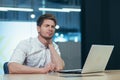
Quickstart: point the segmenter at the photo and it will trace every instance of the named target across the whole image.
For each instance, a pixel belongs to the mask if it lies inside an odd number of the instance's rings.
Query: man
[[[64,62],[60,56],[60,52],[58,46],[53,41],[52,43],[52,38],[55,32],[56,20],[54,16],[50,14],[45,14],[41,16],[40,16],[37,21],[37,25],[38,37],[36,38],[31,38],[27,40],[21,41],[18,45],[14,51],[12,56],[10,60],[8,65],[9,71],[10,74],[15,73],[17,74],[22,73],[26,73],[30,74],[31,73],[36,73],[34,74],[39,73],[37,74],[42,73],[44,73],[42,74],[47,73],[53,71],[58,71],[64,68]]]

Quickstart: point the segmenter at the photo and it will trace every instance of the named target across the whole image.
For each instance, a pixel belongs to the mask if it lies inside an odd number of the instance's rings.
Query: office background
[[[37,36],[36,27],[36,21],[39,16],[45,13],[50,13],[54,14],[57,19],[58,24],[57,24],[56,28],[56,32],[54,37],[53,38],[53,39],[59,46],[61,50],[61,55],[63,59],[64,59],[66,64],[65,69],[78,68],[82,67],[81,66],[81,46],[81,42],[80,19],[80,0],[0,0],[0,74],[3,74],[3,66],[4,62],[8,61],[10,58],[14,49],[18,43],[22,40],[26,39],[30,37],[35,37]],[[63,9],[64,8],[66,9]]]
[[[112,54],[110,59],[109,61],[106,69],[120,69],[120,34],[119,36],[120,32],[120,9],[119,11],[120,5],[120,0],[82,0],[82,10],[83,10],[81,14],[82,20],[82,28],[81,26],[82,30],[81,29],[82,33],[82,63],[83,63],[82,65],[84,64],[86,57],[88,53],[89,49],[92,44],[101,44],[114,45],[115,47]]]
[[[120,5],[120,0],[39,0],[41,1],[35,0],[0,0],[0,5],[2,8],[6,4],[7,7],[26,7],[34,9],[35,10],[31,12],[17,11],[0,11],[0,45],[0,74],[2,74],[3,73],[2,68],[3,62],[7,61],[10,57],[14,48],[20,40],[27,38],[31,36],[36,36],[37,32],[30,32],[36,29],[32,26],[37,26],[34,22],[39,15],[47,12],[50,13],[54,14],[57,18],[58,22],[60,28],[56,31],[60,32],[56,34],[56,38],[55,36],[54,39],[60,46],[60,48],[65,48],[67,47],[62,47],[67,45],[68,46],[64,54],[63,52],[62,56],[65,60],[68,68],[77,68],[74,66],[81,67],[81,63],[83,65],[88,54],[90,48],[92,44],[100,44],[115,45],[113,52],[109,61],[106,69],[120,69],[120,64],[119,60],[120,52],[120,36],[119,38],[120,30],[120,9],[119,11]],[[59,12],[43,11],[39,11],[38,8],[32,6],[38,6],[43,8],[47,7],[52,8],[56,8],[56,4],[58,8],[60,8],[65,7],[81,9],[83,11],[79,12]],[[68,45],[72,45],[78,46],[76,51],[71,49],[72,48]],[[10,23],[14,22],[15,20],[15,23],[18,23],[16,27],[15,26],[15,25]],[[33,18],[30,17],[31,14],[36,14],[32,16]],[[6,24],[12,24],[10,25],[12,26],[8,26]],[[27,22],[26,23],[22,25],[23,22]],[[81,45],[76,45],[76,43],[78,43]],[[34,3],[36,5],[34,5],[30,3]],[[5,24],[4,24],[2,24],[6,22],[9,22]],[[75,48],[76,49],[76,47],[72,47],[73,49]],[[74,63],[75,65],[70,65]],[[6,26],[1,26],[1,25],[5,25]],[[72,59],[69,57],[73,57]],[[36,1],[37,1],[37,2],[33,2]],[[13,5],[15,6],[10,6]],[[25,32],[28,31],[27,33]],[[18,32],[17,34],[15,33]],[[78,55],[80,56],[75,56]],[[76,61],[71,61],[74,60]]]

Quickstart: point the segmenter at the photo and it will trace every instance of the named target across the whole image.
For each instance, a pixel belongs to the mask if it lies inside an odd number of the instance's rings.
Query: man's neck
[[[47,48],[48,44],[48,40],[47,40],[44,38],[40,36],[38,36],[39,41],[45,45]]]

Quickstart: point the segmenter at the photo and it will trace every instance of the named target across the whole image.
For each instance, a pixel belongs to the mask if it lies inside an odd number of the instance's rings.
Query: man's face
[[[46,39],[51,39],[53,37],[55,30],[55,25],[54,21],[47,19],[44,20],[42,25],[37,27],[37,29],[39,33],[40,36]]]

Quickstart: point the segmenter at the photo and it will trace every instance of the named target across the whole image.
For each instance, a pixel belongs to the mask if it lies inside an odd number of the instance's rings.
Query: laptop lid
[[[108,62],[109,59],[113,50],[114,46],[112,45],[92,45],[88,55],[86,59],[85,63],[83,67],[83,69],[76,69],[64,70],[58,71],[61,73],[78,73],[76,74],[82,73],[86,73],[97,72],[104,71]]]
[[[111,55],[112,51],[114,47],[113,45],[92,45],[88,55],[87,57],[84,65],[81,73],[86,73],[95,72],[104,71],[108,62],[109,59]]]

